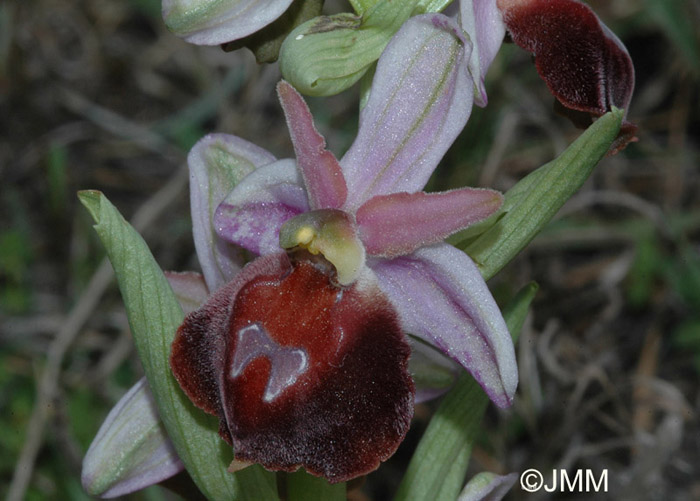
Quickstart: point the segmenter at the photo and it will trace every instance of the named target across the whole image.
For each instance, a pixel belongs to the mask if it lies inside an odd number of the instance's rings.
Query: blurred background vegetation
[[[87,499],[79,483],[82,456],[109,409],[141,375],[120,297],[86,212],[76,202],[77,189],[102,189],[126,217],[134,219],[163,269],[195,269],[184,158],[192,144],[208,131],[233,133],[263,146],[281,158],[293,153],[273,88],[280,77],[276,66],[257,66],[251,54],[190,46],[168,33],[161,20],[159,0],[11,0],[0,3],[0,439],[0,495],[30,500]],[[514,409],[506,413],[488,409],[483,438],[474,451],[472,469],[501,472],[558,468],[609,469],[610,499],[700,500],[700,166],[700,45],[698,35],[700,4],[697,0],[596,0],[588,2],[629,48],[637,73],[637,88],[628,117],[639,126],[639,142],[602,162],[591,179],[526,251],[490,283],[498,300],[504,302],[531,279],[540,283],[540,292],[517,348],[522,380]],[[552,111],[552,100],[525,52],[505,45],[488,75],[489,107],[475,110],[468,126],[443,161],[430,184],[432,190],[471,185],[508,189],[521,177],[562,151],[580,132]],[[335,98],[310,100],[312,110],[333,151],[340,156],[351,143],[356,130],[358,91],[354,89]],[[420,405],[410,435],[394,458],[353,492],[353,499],[389,499],[435,405]],[[126,498],[136,500],[178,499],[166,490],[155,487]],[[515,488],[508,499],[544,499]],[[336,12],[344,7],[340,1],[329,3]]]

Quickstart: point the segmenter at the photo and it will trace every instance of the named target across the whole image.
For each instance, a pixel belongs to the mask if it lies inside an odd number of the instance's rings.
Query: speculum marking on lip
[[[270,371],[268,381],[263,396],[265,402],[271,402],[276,398],[287,388],[295,384],[299,376],[308,370],[308,356],[304,348],[282,346],[275,341],[259,323],[255,322],[237,331],[237,346],[235,351],[230,374],[232,378],[238,377],[252,361],[259,357],[266,357],[270,363]]]

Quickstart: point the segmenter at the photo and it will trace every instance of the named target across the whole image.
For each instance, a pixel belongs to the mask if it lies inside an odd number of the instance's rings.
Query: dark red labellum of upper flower
[[[634,87],[634,68],[627,50],[617,37],[603,24],[589,7],[576,0],[498,0],[498,5],[509,33],[515,43],[535,56],[535,63],[539,74],[544,79],[552,93],[565,108],[598,117],[611,110],[612,106],[628,110]],[[636,126],[629,122],[624,122],[618,139],[611,149],[612,154],[622,149],[630,142],[635,141]],[[574,123],[580,126],[581,120],[573,117]]]
[[[309,472],[335,482],[345,481],[376,469],[379,463],[392,455],[407,432],[413,410],[414,385],[407,369],[410,350],[393,307],[379,290],[370,272],[348,287],[335,286],[328,270],[307,258],[290,263],[285,254],[259,258],[248,266],[229,284],[215,293],[206,304],[186,317],[172,346],[171,365],[175,377],[195,405],[220,418],[220,435],[233,446],[236,461],[259,463],[271,470],[293,471],[302,466]]]

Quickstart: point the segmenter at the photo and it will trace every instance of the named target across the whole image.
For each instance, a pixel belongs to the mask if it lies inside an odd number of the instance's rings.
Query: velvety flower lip
[[[474,44],[469,67],[477,85],[475,103],[481,106],[487,104],[483,79],[507,33],[516,44],[534,55],[537,71],[555,98],[558,110],[572,120],[575,125],[585,128],[596,118],[616,107],[628,111],[635,84],[634,68],[626,47],[587,5],[577,0],[459,0],[459,20]],[[614,154],[635,140],[636,126],[625,120],[619,136],[609,152]]]
[[[537,70],[560,105],[561,110],[578,125],[587,126],[591,121],[616,107],[628,111],[634,88],[635,79],[634,68],[628,52],[624,45],[587,5],[577,0],[460,0],[460,10],[462,25],[477,41],[472,63],[473,71],[478,67],[482,79],[500,44],[506,31],[517,45],[534,55]],[[621,150],[630,142],[635,141],[636,125],[625,121],[618,140],[611,149],[611,154]]]
[[[441,241],[447,236],[493,213],[501,204],[501,194],[490,190],[468,188],[429,195],[419,192],[470,115],[474,84],[468,69],[471,53],[470,44],[457,24],[443,15],[423,15],[408,20],[393,39],[379,60],[369,100],[362,113],[357,139],[340,162],[326,150],[306,105],[294,89],[283,81],[278,87],[297,155],[298,184],[291,183],[292,174],[279,168],[279,162],[258,168],[255,173],[244,179],[219,206],[215,220],[219,237],[256,252],[261,240],[270,241],[269,233],[279,234],[284,224],[297,224],[294,219],[323,207],[338,207],[352,218],[367,255],[366,265],[376,273],[380,289],[391,299],[406,332],[420,337],[472,372],[498,406],[506,407],[511,403],[518,379],[512,342],[497,306],[469,257]],[[242,227],[255,227],[249,221],[259,221],[265,207],[284,207],[287,212],[275,211],[263,236],[255,231],[245,232]],[[307,208],[292,205],[270,195],[274,190],[288,196],[296,185],[308,197]],[[466,275],[451,274],[445,267],[447,261]],[[441,213],[441,221],[431,224],[431,218]],[[410,284],[398,290],[394,283]],[[261,253],[280,252],[279,247]]]
[[[306,256],[290,261],[284,252],[260,257],[245,267],[234,280],[216,292],[203,307],[188,315],[178,331],[171,353],[171,367],[176,378],[195,405],[220,418],[220,435],[234,447],[235,461],[259,463],[271,470],[295,471],[299,466],[332,482],[344,481],[372,471],[395,451],[407,431],[413,411],[413,383],[407,369],[409,349],[392,306],[378,287],[374,276],[367,268],[352,286],[339,288],[330,281],[328,271]]]

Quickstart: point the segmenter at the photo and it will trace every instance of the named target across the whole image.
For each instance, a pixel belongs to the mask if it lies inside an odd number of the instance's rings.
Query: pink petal
[[[407,254],[420,247],[441,241],[452,234],[490,216],[501,206],[504,197],[498,192],[493,190],[470,188],[465,188],[441,193],[399,193],[375,196],[358,209],[355,217],[360,230],[360,235],[368,254],[389,257]]]
[[[471,373],[484,389],[494,403],[500,407],[506,407],[511,404],[517,386],[518,376],[513,343],[500,311],[476,266],[466,254],[447,244],[438,244],[422,248],[409,255],[389,260],[379,259],[370,265],[377,275],[381,289],[389,298],[398,311],[404,330],[428,342],[456,361]]]
[[[306,193],[294,161],[288,159],[275,162],[256,170],[244,179],[219,206],[214,217],[214,223],[218,236],[226,241],[239,245],[257,254],[267,254],[279,251],[279,230],[283,223],[295,215],[309,210]]]
[[[362,113],[357,138],[341,162],[348,188],[347,209],[354,210],[374,196],[400,192],[415,192],[422,189],[440,160],[464,126],[470,114],[474,95],[474,85],[468,69],[471,46],[456,23],[442,14],[415,16],[406,22],[392,39],[379,59],[368,103]]]
[[[468,34],[473,46],[470,62],[470,70],[477,86],[477,95],[474,103],[481,106],[487,105],[487,97],[484,84],[484,78],[502,43],[505,35],[505,28],[501,14],[496,5],[496,0],[461,0],[460,9],[461,24],[464,30]]]
[[[281,203],[275,203],[265,202],[240,205],[221,204],[215,218],[218,233],[225,239],[259,255],[264,255],[281,251],[279,243],[279,231],[284,223],[301,212],[294,207]]]
[[[347,195],[347,189],[341,168],[333,154],[326,149],[325,139],[319,134],[314,125],[312,117],[308,107],[299,93],[287,82],[281,81],[276,88],[284,111],[297,158],[297,165],[301,172],[308,195],[311,209],[340,208],[345,202]]]

